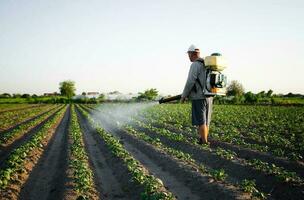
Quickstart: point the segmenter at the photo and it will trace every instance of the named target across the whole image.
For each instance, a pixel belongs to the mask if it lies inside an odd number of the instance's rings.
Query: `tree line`
[[[59,83],[59,89],[60,93],[55,92],[53,93],[48,93],[43,95],[29,94],[12,94],[6,93],[0,94],[0,103],[72,103],[70,102],[79,103],[99,103],[107,101],[123,101],[118,99],[116,100],[107,100],[104,94],[101,94],[97,97],[89,98],[85,92],[82,92],[82,98],[73,98],[76,94],[76,90],[75,81],[67,80]],[[135,102],[142,101],[148,101],[155,100],[158,95],[158,91],[154,88],[145,90],[144,92],[139,92],[137,96],[127,101]],[[120,92],[116,91],[112,93],[114,94]]]
[[[285,94],[274,94],[273,90],[269,89],[268,91],[261,91],[257,93],[254,93],[250,91],[246,92],[243,86],[239,81],[233,80],[228,86],[226,96],[219,96],[215,97],[215,103],[224,104],[256,104],[277,105],[304,105],[304,95],[300,94],[294,94],[290,92],[290,93],[283,95]]]

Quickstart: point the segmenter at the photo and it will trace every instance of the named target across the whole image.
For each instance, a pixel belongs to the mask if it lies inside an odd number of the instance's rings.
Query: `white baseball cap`
[[[199,48],[192,44],[191,46],[190,44],[190,48],[189,46],[187,53],[190,52],[200,52]]]

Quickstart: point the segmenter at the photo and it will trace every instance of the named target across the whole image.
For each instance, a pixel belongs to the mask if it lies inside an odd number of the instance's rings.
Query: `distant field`
[[[304,98],[292,97],[285,98],[281,98],[277,97],[279,98],[272,98],[274,99],[274,103],[286,105],[291,104],[295,104],[304,105]]]
[[[18,104],[0,105],[0,199],[169,199],[285,199],[302,199],[304,189],[304,106],[259,106],[237,105],[215,105],[210,130],[210,146],[197,144],[196,128],[190,125],[190,104],[121,103],[105,104],[40,105],[36,104]]]
[[[31,98],[33,97],[27,98],[0,98],[0,107],[2,103],[3,104],[25,104],[30,103],[28,104],[43,103],[64,103],[64,101],[68,101],[69,100],[65,97],[59,96],[55,97],[43,97]]]

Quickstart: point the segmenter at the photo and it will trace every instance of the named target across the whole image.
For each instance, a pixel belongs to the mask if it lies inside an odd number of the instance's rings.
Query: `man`
[[[206,68],[204,64],[204,60],[200,56],[200,50],[195,45],[191,45],[187,51],[189,58],[192,63],[189,72],[187,80],[182,95],[181,102],[183,103],[188,97],[192,102],[192,125],[198,126],[199,141],[197,142],[200,144],[209,144],[208,139],[209,125],[210,125],[212,109],[212,105],[213,97],[206,97],[203,92],[205,87],[206,81]]]

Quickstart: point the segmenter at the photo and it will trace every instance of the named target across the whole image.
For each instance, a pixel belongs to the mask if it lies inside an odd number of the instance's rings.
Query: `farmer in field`
[[[203,88],[205,88],[206,80],[206,69],[204,64],[204,60],[200,56],[200,50],[195,45],[191,45],[187,51],[189,58],[192,63],[189,71],[187,81],[184,88],[181,100],[182,104],[188,97],[192,102],[192,125],[198,126],[198,131],[199,137],[198,144],[209,144],[208,139],[209,126],[210,124],[212,109],[213,97],[206,97],[203,92]]]

